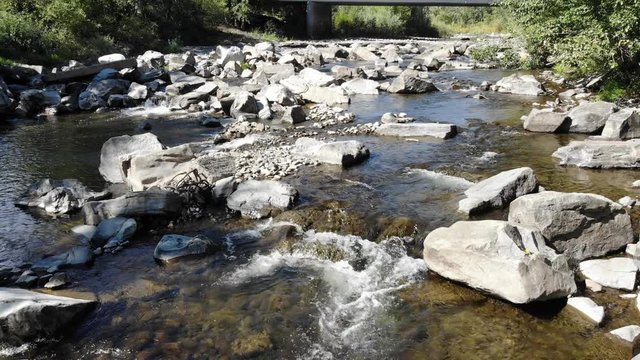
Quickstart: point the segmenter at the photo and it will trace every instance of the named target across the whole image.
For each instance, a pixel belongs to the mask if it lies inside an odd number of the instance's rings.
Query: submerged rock
[[[193,237],[171,234],[163,236],[157,245],[154,252],[154,258],[159,261],[164,262],[170,262],[179,258],[201,256],[213,253],[222,249],[223,247],[209,239],[197,236]]]
[[[106,219],[117,217],[138,218],[152,217],[169,218],[174,218],[180,215],[182,208],[182,200],[180,196],[174,192],[156,189],[139,192],[132,192],[120,197],[110,200],[92,202],[88,202],[83,208],[86,223],[90,225],[95,225]]]
[[[627,258],[612,258],[610,259],[599,259],[583,261],[579,265],[580,272],[586,277],[599,284],[606,287],[631,291],[634,289],[638,269],[633,259]]]
[[[502,221],[487,220],[471,222],[458,222],[447,228],[439,228],[430,233],[424,241],[424,258],[429,269],[446,278],[466,284],[471,287],[482,290],[514,303],[520,304],[566,297],[576,291],[577,287],[565,256],[556,254],[553,250],[545,245],[543,236],[538,232]]]
[[[93,260],[93,254],[91,250],[88,246],[76,246],[61,254],[44,258],[34,263],[31,268],[32,270],[40,273],[45,272],[53,273],[65,267],[82,266],[90,264]]]
[[[331,142],[327,143],[313,139],[304,137],[297,140],[295,144],[295,152],[305,157],[324,163],[348,166],[354,165],[364,161],[369,157],[369,150],[365,145],[356,140],[347,141]]]
[[[496,83],[492,88],[494,91],[513,94],[521,95],[538,96],[543,95],[546,93],[541,83],[532,75],[523,75],[513,74],[513,75],[503,78]]]
[[[134,235],[137,229],[137,224],[135,220],[122,217],[117,217],[103,220],[97,226],[94,236],[91,239],[91,243],[94,248],[104,247],[105,249],[116,248],[129,239]]]
[[[538,191],[538,182],[531,168],[525,167],[502,172],[482,181],[472,186],[465,191],[466,198],[459,202],[459,211],[469,215],[473,215],[492,210],[507,207],[512,201],[521,196]]]
[[[632,343],[640,334],[640,326],[636,325],[630,325],[610,331],[609,333],[617,338],[627,342]]]
[[[379,126],[374,133],[377,135],[386,136],[409,137],[425,137],[425,136],[443,139],[448,139],[455,136],[457,133],[457,129],[455,125],[434,123],[409,123],[405,124],[387,123]]]
[[[0,340],[16,345],[39,338],[52,338],[69,329],[72,324],[80,319],[95,307],[97,301],[75,299],[71,298],[44,294],[20,289],[0,288]]]
[[[298,191],[290,185],[282,182],[266,180],[262,181],[254,180],[249,180],[240,184],[237,188],[227,199],[227,205],[230,209],[238,211],[245,217],[257,219],[275,215],[275,213],[291,208],[298,197]]]
[[[573,308],[579,312],[598,325],[601,323],[605,315],[605,311],[603,306],[598,306],[594,301],[589,298],[585,297],[570,297],[567,302],[567,305]]]
[[[130,161],[133,156],[151,153],[165,148],[155,135],[148,133],[131,136],[127,135],[112,137],[103,144],[101,151],[99,171],[106,181],[112,183],[120,183],[125,182],[130,165]]]
[[[96,192],[90,191],[77,180],[73,179],[58,180],[44,179],[30,186],[25,195],[16,202],[16,206],[37,207],[43,209],[50,214],[56,215],[69,213],[81,209],[87,201],[101,200],[109,197],[110,193],[106,191],[102,192]]]
[[[552,156],[559,159],[561,165],[572,165],[580,167],[593,168],[636,168],[640,167],[640,138],[626,141],[610,141],[596,140],[572,141],[566,146],[557,149]]]
[[[547,240],[547,244],[568,257],[579,260],[600,256],[616,251],[633,242],[633,232],[630,218],[621,205],[599,195],[582,193],[563,193],[551,191],[547,191],[523,196],[510,203],[509,222],[540,231]]]

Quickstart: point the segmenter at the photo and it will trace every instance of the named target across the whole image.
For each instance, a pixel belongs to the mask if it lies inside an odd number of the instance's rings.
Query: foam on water
[[[4,345],[0,344],[0,357],[11,357],[16,356],[22,354],[26,352],[32,348],[34,344],[29,343],[25,343],[17,347],[10,346],[8,345]]]
[[[328,358],[323,355],[326,351],[369,353],[379,354],[384,351],[385,327],[389,325],[389,319],[382,319],[384,315],[394,304],[396,291],[422,278],[426,270],[424,260],[408,257],[402,239],[392,238],[378,244],[355,236],[348,236],[331,233],[318,233],[312,230],[304,233],[301,241],[302,245],[316,245],[330,246],[344,254],[344,259],[340,261],[332,261],[318,257],[310,247],[302,246],[290,253],[273,250],[267,254],[255,254],[249,261],[224,277],[223,283],[230,285],[239,285],[260,277],[271,275],[283,267],[302,268],[312,271],[318,275],[328,287],[328,296],[326,301],[317,304],[319,315],[318,325],[322,342],[312,349],[314,353],[306,354],[312,358]]]

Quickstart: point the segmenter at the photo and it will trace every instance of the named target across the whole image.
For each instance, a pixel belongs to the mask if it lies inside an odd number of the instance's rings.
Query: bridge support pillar
[[[309,38],[314,39],[322,38],[330,35],[332,26],[332,17],[331,6],[330,4],[314,2],[309,0],[307,4],[306,14],[307,18],[307,34]]]

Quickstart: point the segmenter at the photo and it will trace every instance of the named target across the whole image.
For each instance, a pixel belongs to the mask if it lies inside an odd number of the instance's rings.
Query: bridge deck
[[[496,3],[498,0],[312,0],[313,2],[320,3],[340,5],[407,5],[430,6],[490,6]],[[282,2],[307,2],[310,0],[279,0]]]

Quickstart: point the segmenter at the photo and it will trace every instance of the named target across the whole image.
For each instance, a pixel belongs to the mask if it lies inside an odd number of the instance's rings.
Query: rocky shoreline
[[[75,64],[47,74],[40,67],[6,66],[0,73],[0,115],[7,117],[34,117],[45,120],[53,116],[81,111],[118,111],[122,108],[161,105],[172,111],[192,113],[202,125],[216,130],[216,135],[202,141],[167,147],[154,133],[150,124],[142,134],[113,137],[102,145],[99,170],[107,185],[102,192],[92,192],[76,180],[44,179],[33,185],[16,206],[40,208],[52,217],[81,212],[85,223],[71,230],[83,244],[24,266],[0,271],[0,285],[28,288],[61,289],[70,281],[64,269],[91,265],[95,257],[121,252],[139,233],[154,230],[164,234],[151,256],[161,265],[215,254],[227,246],[219,239],[170,233],[174,223],[196,220],[214,207],[248,219],[281,218],[296,221],[297,207],[306,190],[287,184],[287,178],[302,169],[325,164],[346,168],[358,166],[374,154],[363,140],[344,140],[339,137],[356,135],[400,138],[410,140],[446,141],[459,134],[455,124],[416,122],[416,114],[384,113],[377,122],[354,124],[356,116],[339,106],[355,95],[377,96],[382,91],[394,94],[431,94],[440,90],[429,73],[454,69],[481,69],[493,67],[471,59],[469,50],[480,44],[472,39],[443,42],[281,44],[265,43],[217,48],[207,53],[162,54],[150,50],[133,61],[117,54],[100,57],[98,66]],[[465,187],[458,210],[471,218],[431,231],[424,240],[423,256],[428,271],[514,304],[531,304],[560,299],[599,326],[607,315],[607,304],[596,305],[591,296],[603,287],[618,289],[635,297],[638,252],[631,217],[627,210],[636,204],[633,198],[616,202],[596,194],[560,192],[542,187],[532,169],[525,167],[503,172],[476,183],[450,178]],[[523,120],[523,128],[532,132],[589,134],[593,137],[561,147],[553,155],[563,165],[605,169],[638,167],[635,138],[640,138],[638,110],[604,102],[591,101],[588,83],[558,93],[554,88],[569,85],[559,77],[547,71],[540,76],[513,74],[493,84],[449,84],[484,91],[521,95],[532,99],[553,96],[556,100],[537,105]],[[0,307],[9,309],[0,319],[0,339],[15,344],[60,332],[67,323],[74,323],[96,303],[43,296],[33,291],[1,288]],[[414,234],[410,219],[407,223],[396,222],[383,232],[387,238]],[[632,344],[640,333],[640,326],[631,324],[610,334]],[[61,314],[54,327],[41,327],[44,300],[51,302],[50,310]],[[287,230],[273,236],[283,249],[299,248]],[[329,259],[340,259],[340,254],[330,247],[314,248]],[[22,321],[23,311],[31,313],[22,330],[2,324]],[[497,210],[505,220],[485,220],[484,215]],[[10,310],[10,302],[19,295],[23,310]],[[368,62],[364,66],[348,67],[348,61]],[[304,218],[295,225],[308,226],[314,222]],[[76,306],[80,315],[68,313],[68,306]]]

